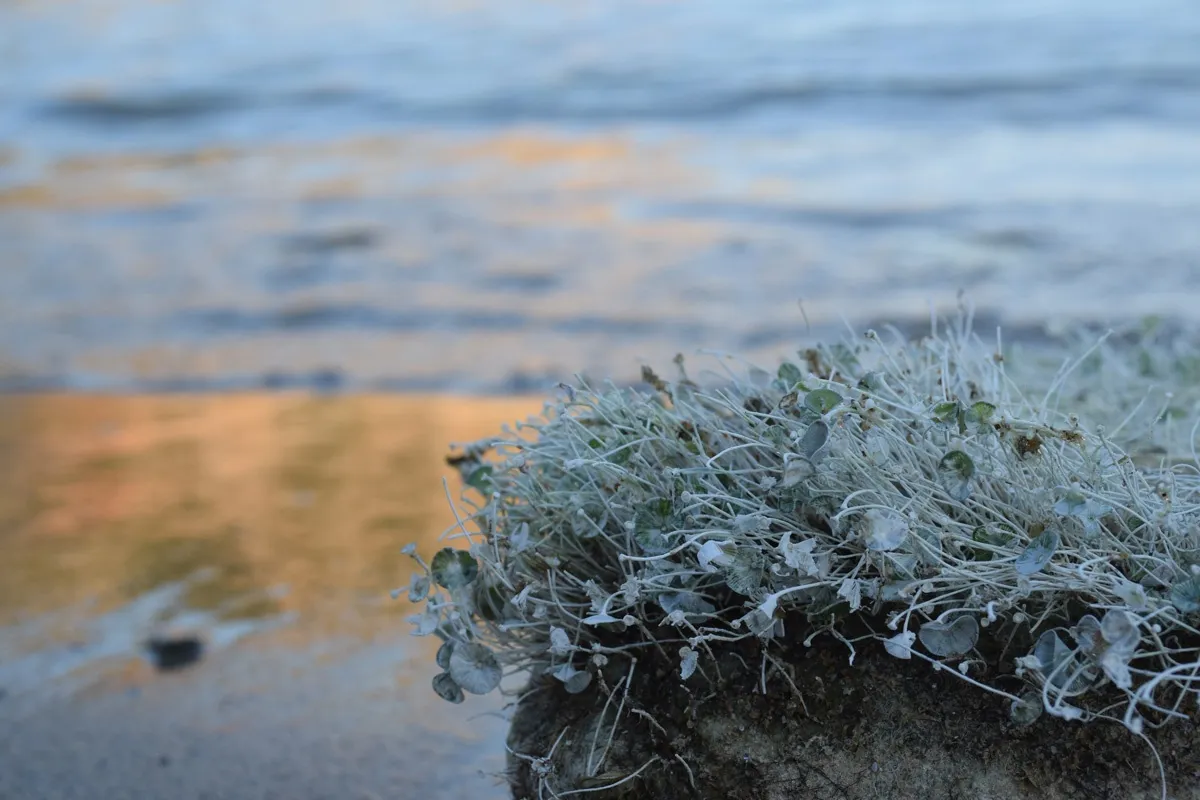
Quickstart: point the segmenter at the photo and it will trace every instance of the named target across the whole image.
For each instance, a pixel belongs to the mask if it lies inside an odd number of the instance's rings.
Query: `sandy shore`
[[[492,775],[504,767],[504,723],[491,715],[500,699],[474,697],[462,706],[447,705],[430,690],[437,640],[409,637],[410,604],[388,598],[389,589],[406,583],[413,566],[399,548],[414,540],[427,556],[439,546],[437,535],[453,522],[442,487],[447,442],[475,439],[538,407],[537,401],[383,396],[328,398],[284,394],[138,397],[63,395],[0,397],[0,799],[73,798],[288,798],[484,800],[506,796]],[[176,672],[160,672],[149,662],[142,643],[164,632],[199,636],[206,646],[199,662]]]
[[[293,648],[282,634],[236,645],[178,673],[158,673],[147,662],[117,661],[86,670],[90,685],[60,680],[38,692],[0,698],[0,799],[79,798],[236,798],[353,799],[398,798],[499,800],[507,795],[493,774],[503,768],[503,721],[485,713],[498,705],[478,697],[470,707],[446,705],[427,690],[426,666],[406,659],[402,641],[381,642],[341,652],[342,645],[330,641],[317,648]]]

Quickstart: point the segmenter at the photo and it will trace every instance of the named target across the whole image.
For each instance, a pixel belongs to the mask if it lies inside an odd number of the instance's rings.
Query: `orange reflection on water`
[[[436,548],[436,536],[453,523],[441,481],[445,476],[457,495],[458,478],[443,462],[450,442],[467,441],[495,433],[501,424],[539,411],[538,400],[395,396],[318,397],[298,394],[247,394],[216,396],[106,396],[60,395],[0,397],[0,548],[0,625],[88,602],[95,613],[129,603],[157,588],[183,582],[185,607],[222,618],[247,619],[290,613],[304,629],[366,635],[409,611],[406,603],[389,601],[387,590],[406,581],[411,565],[398,550],[412,540],[427,552]]]

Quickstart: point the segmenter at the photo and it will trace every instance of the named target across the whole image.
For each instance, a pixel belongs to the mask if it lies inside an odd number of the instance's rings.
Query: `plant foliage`
[[[869,332],[857,341],[805,351],[770,378],[759,371],[693,382],[680,366],[676,381],[645,371],[647,389],[578,383],[546,406],[542,415],[453,456],[466,481],[461,524],[451,533],[462,549],[441,551],[413,582],[409,597],[425,604],[415,631],[454,643],[434,688],[451,702],[498,685],[501,669],[551,675],[575,692],[588,691],[604,664],[652,650],[678,658],[675,674],[691,682],[733,641],[842,633],[852,615],[872,625],[880,653],[924,659],[1011,701],[1015,720],[1028,723],[1042,711],[1068,719],[1116,718],[1132,729],[1195,714],[1200,693],[1200,551],[1200,469],[1184,419],[1200,395],[1181,366],[1178,380],[1155,387],[1185,355],[1153,338],[1024,352],[982,342],[965,312],[918,342]],[[1013,641],[1028,643],[1006,679],[994,654]]]

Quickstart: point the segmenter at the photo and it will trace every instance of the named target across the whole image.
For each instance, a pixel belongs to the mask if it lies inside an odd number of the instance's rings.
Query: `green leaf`
[[[878,372],[871,371],[864,374],[859,380],[857,384],[858,388],[870,391],[877,391],[881,389],[886,385],[883,378]]]
[[[983,401],[979,401],[970,406],[966,413],[966,418],[969,423],[980,425],[988,424],[996,409],[994,405]]]
[[[787,450],[791,445],[791,441],[786,427],[781,425],[774,425],[766,427],[765,438],[767,443],[782,451]]]
[[[800,369],[795,365],[789,362],[785,362],[780,365],[777,375],[779,379],[786,385],[789,390],[793,388],[803,380],[803,375]]]
[[[972,540],[978,543],[988,545],[997,548],[1007,546],[1012,540],[1012,535],[998,531],[990,530],[983,526],[977,526],[972,533]],[[990,548],[974,548],[975,561],[990,561],[994,555],[994,550]]]
[[[963,501],[969,496],[971,489],[970,483],[976,471],[973,460],[964,452],[960,450],[954,450],[949,452],[940,460],[938,470],[940,479],[943,486],[953,499]]]
[[[663,532],[672,528],[671,513],[674,506],[669,499],[659,497],[650,500],[636,512],[634,539],[641,548],[645,556],[660,555],[669,551],[671,546]]]
[[[493,482],[492,478],[494,470],[492,466],[488,465],[484,465],[479,467],[472,471],[466,482],[467,485],[486,495],[492,493]]]
[[[637,529],[634,535],[634,539],[644,556],[655,556],[665,554],[671,550],[671,545],[659,529],[655,528]]]
[[[475,579],[478,574],[478,566],[475,560],[468,552],[450,547],[446,547],[439,551],[433,558],[431,564],[431,575],[439,585],[452,591],[465,586]]]
[[[806,618],[813,623],[834,621],[843,619],[849,616],[852,612],[851,606],[849,602],[842,600],[838,600],[828,605],[824,606],[819,609],[805,611]]]
[[[832,360],[838,364],[848,368],[852,371],[856,371],[860,367],[860,363],[854,350],[846,344],[838,342],[833,344],[830,348],[830,353]]]
[[[504,608],[508,597],[500,585],[487,585],[486,581],[481,580],[475,582],[473,589],[473,600],[476,613],[485,620],[493,622],[500,622],[503,617]]]
[[[624,447],[617,450],[610,455],[608,459],[611,463],[618,465],[624,465],[629,461],[633,453],[633,447]]]
[[[948,423],[956,420],[959,412],[959,403],[956,401],[948,401],[934,405],[933,414],[935,420],[942,423]]]
[[[807,408],[819,414],[824,415],[828,413],[839,405],[842,400],[841,396],[829,389],[822,388],[813,390],[807,393],[805,397],[805,404]]]

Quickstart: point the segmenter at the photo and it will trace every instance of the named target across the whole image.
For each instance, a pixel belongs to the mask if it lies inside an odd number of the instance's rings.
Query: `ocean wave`
[[[313,303],[280,308],[254,310],[223,307],[184,310],[174,313],[167,321],[167,327],[179,332],[207,337],[240,336],[279,332],[296,333],[334,331],[432,332],[445,331],[478,333],[529,332],[620,337],[666,335],[681,339],[696,337],[711,332],[711,326],[689,321],[654,318],[581,315],[559,318],[540,317],[513,311],[474,309],[391,309],[364,303]]]
[[[527,120],[599,122],[608,121],[723,119],[762,111],[794,109],[846,101],[868,108],[873,103],[908,103],[932,108],[982,102],[993,111],[1005,111],[1006,103],[1035,104],[1034,110],[1046,115],[1114,112],[1142,109],[1160,95],[1182,107],[1200,106],[1193,95],[1200,94],[1200,64],[1136,69],[1095,69],[1025,74],[944,75],[884,77],[825,76],[778,78],[745,73],[712,77],[630,72],[624,74],[593,72],[556,76],[545,84],[497,85],[468,94],[446,92],[442,98],[431,98],[424,82],[411,90],[365,86],[290,90],[192,89],[56,97],[41,104],[37,111],[45,117],[82,124],[109,125],[194,121],[229,114],[319,111],[346,106],[381,119],[414,122],[503,122]]]
[[[250,99],[232,92],[212,91],[184,91],[175,90],[159,93],[135,93],[108,95],[60,97],[42,105],[41,113],[47,117],[85,123],[114,124],[145,122],[187,122],[200,118],[242,110],[250,105]]]

